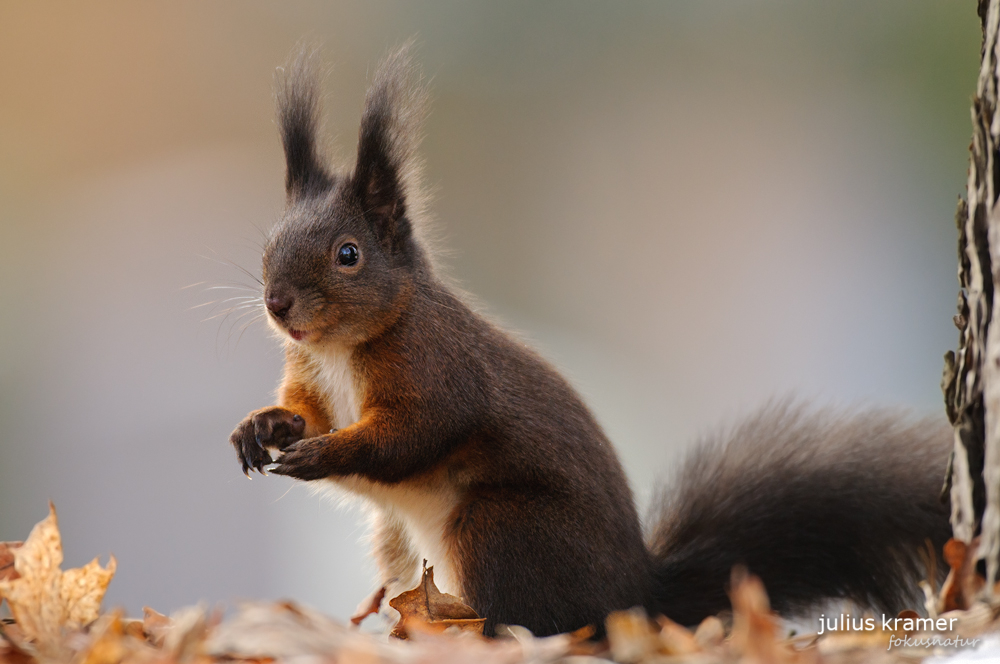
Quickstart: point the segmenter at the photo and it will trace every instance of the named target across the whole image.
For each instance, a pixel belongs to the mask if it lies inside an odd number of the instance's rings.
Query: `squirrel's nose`
[[[268,310],[276,317],[280,319],[284,319],[294,303],[294,299],[288,294],[269,294],[265,299],[265,304]]]

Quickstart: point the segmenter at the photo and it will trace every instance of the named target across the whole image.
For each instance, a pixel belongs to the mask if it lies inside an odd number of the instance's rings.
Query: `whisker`
[[[231,290],[242,290],[250,292],[258,293],[261,291],[256,288],[252,288],[244,286],[237,286],[217,285],[215,286],[206,287],[205,291],[206,290],[228,289]]]
[[[234,347],[238,348],[239,343],[243,335],[250,326],[254,323],[258,321],[263,319],[263,315],[259,315],[252,318],[244,324],[237,339],[236,343]]]
[[[248,315],[257,314],[247,322],[250,323],[260,318],[262,314],[251,309],[242,313],[230,322],[226,340],[221,345],[223,348],[228,346],[237,324]],[[220,348],[220,336],[223,328],[229,318],[236,311],[228,311],[219,323],[216,334],[216,352],[219,353]]]
[[[245,310],[248,313],[257,309],[256,306],[243,305],[243,306],[232,307],[225,310],[204,318],[201,322],[205,322],[222,317],[220,324],[231,315],[237,312]]]
[[[255,296],[238,296],[220,300],[216,300],[192,306],[188,310],[192,310],[211,305],[215,305],[233,301],[239,301],[243,304],[249,304],[257,302],[259,298]]]
[[[199,257],[221,264],[229,265],[229,266],[234,267],[242,272],[247,276],[263,287],[263,282],[256,276],[247,269],[228,259],[224,258],[219,259],[206,256],[202,254],[198,254]]]
[[[218,299],[217,301],[208,302],[196,305],[193,306],[188,309],[192,310],[219,303]]]
[[[245,317],[254,312],[245,312],[235,319],[232,322],[230,326],[226,341],[227,346],[231,340],[233,334],[235,330],[237,324]],[[255,317],[250,319],[247,323],[247,325],[252,322],[257,318]],[[240,338],[245,330],[245,326],[241,331]]]

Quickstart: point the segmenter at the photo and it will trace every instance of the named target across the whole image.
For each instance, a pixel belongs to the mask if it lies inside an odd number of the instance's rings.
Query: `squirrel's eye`
[[[347,266],[353,266],[358,262],[360,255],[358,247],[352,243],[346,243],[339,248],[337,252],[337,261],[340,265]]]

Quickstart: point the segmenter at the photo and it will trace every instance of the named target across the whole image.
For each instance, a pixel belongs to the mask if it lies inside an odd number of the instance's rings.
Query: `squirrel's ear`
[[[379,68],[367,93],[361,122],[357,161],[352,178],[354,192],[367,218],[372,221],[377,237],[389,247],[398,246],[411,232],[410,220],[419,200],[420,163],[416,154],[427,97],[419,72],[413,64],[410,54],[412,43],[407,43],[388,57]]]
[[[320,123],[320,101],[318,68],[318,49],[313,47],[300,49],[290,65],[278,70],[276,77],[276,98],[281,137],[286,159],[286,191],[289,198],[293,199],[316,195],[332,186],[332,180],[321,158],[317,135]]]

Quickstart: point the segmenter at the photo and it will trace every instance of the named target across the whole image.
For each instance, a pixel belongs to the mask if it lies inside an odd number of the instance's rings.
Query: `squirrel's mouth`
[[[303,339],[308,335],[308,331],[299,330],[292,328],[287,328],[288,333],[294,340],[299,341]]]

